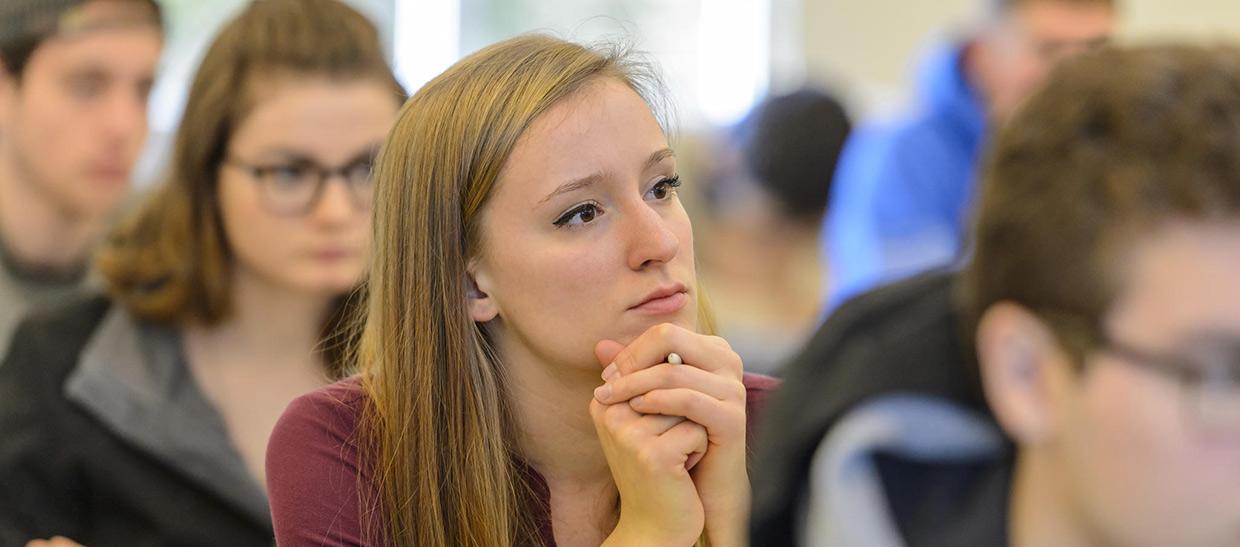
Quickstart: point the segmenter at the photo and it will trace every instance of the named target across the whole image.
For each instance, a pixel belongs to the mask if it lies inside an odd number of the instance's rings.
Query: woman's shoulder
[[[776,391],[781,383],[781,380],[773,377],[754,373],[744,373],[742,380],[747,392],[747,400],[750,406],[756,405],[760,407],[764,405],[767,398]]]
[[[274,428],[268,446],[266,463],[269,500],[276,537],[281,545],[361,545],[362,539],[358,501],[359,484],[366,484],[369,478],[358,462],[358,423],[367,397],[359,379],[348,378],[301,396],[290,403]]]
[[[751,438],[753,434],[755,425],[759,422],[758,417],[766,405],[769,398],[779,387],[781,380],[769,376],[752,373],[744,373],[742,380],[747,392],[746,404],[747,426]]]
[[[360,377],[352,376],[327,385],[298,397],[290,406],[332,409],[339,411],[343,408],[360,410],[362,403],[366,397]]]
[[[761,374],[745,372],[743,376],[742,380],[748,392],[765,394],[773,391],[778,388],[781,380],[777,378]]]
[[[306,466],[307,456],[332,462],[351,471],[357,470],[358,424],[364,407],[365,393],[358,378],[347,378],[298,397],[289,404],[275,425],[269,439],[267,451],[267,467],[295,471],[283,477],[296,481],[306,477],[295,476],[300,472],[317,473],[324,469]],[[269,482],[273,476],[269,473]]]
[[[355,377],[350,377],[300,396],[293,400],[285,410],[277,424],[271,440],[272,444],[286,437],[303,444],[307,441],[317,439],[336,441],[352,440],[355,436],[358,421],[362,412],[365,394],[359,379]]]

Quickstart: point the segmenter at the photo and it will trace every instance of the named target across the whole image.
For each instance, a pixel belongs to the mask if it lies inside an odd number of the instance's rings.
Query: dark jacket
[[[846,303],[826,322],[801,355],[789,365],[782,388],[764,415],[755,466],[752,541],[754,546],[827,545],[993,546],[1007,542],[1007,501],[1014,451],[988,411],[977,372],[974,347],[958,312],[954,275],[936,272],[872,292]]]
[[[0,245],[0,365],[7,351],[11,335],[21,321],[31,310],[63,305],[82,298],[98,289],[102,282],[94,272],[73,271],[65,272],[33,271],[25,269]]]
[[[94,297],[34,315],[17,329],[6,363],[0,367],[0,546],[24,545],[27,540],[62,534],[90,547],[127,546],[269,546],[274,542],[262,487],[246,473],[243,462],[231,444],[221,418],[197,388],[185,364],[179,337],[173,329],[139,322],[103,297]]]

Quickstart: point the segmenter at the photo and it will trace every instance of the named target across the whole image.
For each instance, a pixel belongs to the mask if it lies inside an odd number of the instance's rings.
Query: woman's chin
[[[356,278],[347,276],[326,276],[313,279],[300,284],[300,291],[312,296],[317,297],[331,298],[345,295],[351,292],[357,287],[359,282]]]
[[[696,313],[683,313],[670,316],[645,318],[639,321],[630,322],[622,332],[618,332],[611,339],[619,342],[627,346],[652,327],[662,324],[670,324],[694,332],[698,332],[698,323]]]

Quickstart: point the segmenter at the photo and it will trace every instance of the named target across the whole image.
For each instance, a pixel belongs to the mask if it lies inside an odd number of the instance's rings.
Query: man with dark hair
[[[766,411],[767,435],[755,465],[754,545],[892,546],[1005,545],[1230,547],[1240,542],[1240,188],[1240,49],[1178,46],[1102,51],[1068,64],[1023,107],[1000,135],[984,173],[972,259],[961,274],[932,273],[861,296],[841,307],[792,366],[778,397]]]
[[[129,188],[130,175],[147,135],[147,100],[163,41],[159,6],[152,0],[5,0],[0,3],[0,357],[6,351],[12,329],[28,309],[65,300],[83,289],[89,254]]]
[[[827,303],[831,309],[851,296],[885,283],[955,261],[967,246],[963,238],[973,199],[975,171],[990,127],[1002,122],[1022,99],[1045,79],[1046,74],[1057,62],[1105,43],[1114,29],[1116,0],[990,0],[985,26],[965,41],[933,52],[921,70],[917,102],[909,112],[893,120],[862,126],[849,140],[836,173],[831,208],[823,227],[824,255],[829,257],[832,284]]]

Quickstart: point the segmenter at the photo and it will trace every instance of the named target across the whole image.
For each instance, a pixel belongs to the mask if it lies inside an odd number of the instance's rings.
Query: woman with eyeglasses
[[[177,135],[169,180],[110,235],[95,263],[107,286],[106,295],[35,315],[19,329],[0,378],[0,545],[21,545],[32,539],[61,535],[87,545],[270,545],[273,535],[265,488],[267,439],[281,411],[293,399],[345,375],[343,351],[349,336],[341,319],[349,314],[349,295],[359,283],[370,255],[371,162],[405,96],[385,61],[375,28],[362,15],[336,0],[268,0],[251,4],[216,37],[196,75]]]

